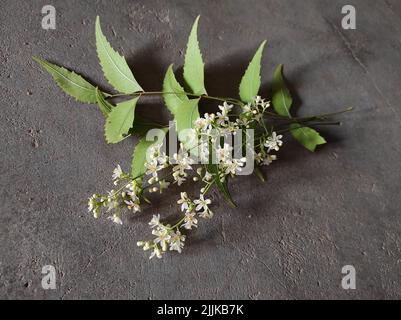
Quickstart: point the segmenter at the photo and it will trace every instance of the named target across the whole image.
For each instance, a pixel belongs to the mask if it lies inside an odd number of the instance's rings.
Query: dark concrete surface
[[[86,298],[139,299],[219,299],[281,299],[322,298],[326,299],[401,298],[401,196],[401,160],[401,2],[396,0],[304,1],[60,1],[20,1],[2,0],[0,4],[1,43],[0,50],[0,154],[0,298],[71,299]],[[95,52],[94,23],[96,15],[100,15],[105,33],[115,47],[127,57],[139,82],[148,90],[160,89],[163,75],[169,63],[181,66],[188,33],[194,18],[201,13],[199,36],[206,64],[206,88],[213,95],[235,95],[243,71],[259,43],[266,38],[268,42],[263,60],[263,95],[268,95],[273,69],[279,63],[284,63],[288,80],[302,105],[298,114],[324,113],[352,106],[356,111],[342,117],[343,127],[322,130],[329,143],[313,155],[288,138],[278,161],[267,169],[268,182],[262,185],[256,177],[241,177],[230,186],[239,208],[231,209],[213,193],[215,217],[212,221],[202,221],[199,228],[189,236],[186,249],[181,255],[171,253],[162,260],[151,260],[134,244],[150,235],[147,223],[153,212],[168,217],[176,215],[176,193],[156,200],[156,204],[119,227],[106,220],[95,221],[86,211],[86,198],[94,192],[102,192],[109,188],[111,171],[118,162],[128,171],[134,141],[129,139],[118,145],[106,145],[103,136],[103,118],[95,106],[82,105],[61,92],[49,76],[31,60],[31,55],[37,55],[78,71],[96,83],[109,88],[102,75]],[[57,30],[41,30],[41,7],[47,4],[53,4],[57,11]],[[341,29],[341,9],[344,4],[353,4],[357,12],[357,30]],[[41,287],[41,268],[49,263],[57,269],[57,289],[45,291]],[[342,266],[352,264],[357,272],[357,289],[348,291],[341,289]],[[149,101],[139,109],[152,109],[153,114],[168,114],[157,101]]]

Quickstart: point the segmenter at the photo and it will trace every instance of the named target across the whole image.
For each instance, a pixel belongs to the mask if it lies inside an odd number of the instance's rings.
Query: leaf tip
[[[262,41],[262,42],[259,47],[259,50],[263,51],[264,48],[267,42],[267,40],[266,40]]]
[[[101,29],[100,19],[99,15],[96,16],[95,25],[95,29],[96,37],[98,37],[98,35],[102,35],[103,33]]]

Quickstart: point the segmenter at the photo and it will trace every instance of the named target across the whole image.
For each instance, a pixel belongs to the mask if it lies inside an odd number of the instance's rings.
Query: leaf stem
[[[204,95],[200,95],[187,92],[173,92],[153,91],[150,91],[146,92],[137,92],[130,94],[116,94],[108,96],[107,98],[119,97],[130,96],[159,96],[167,94],[182,95],[193,97],[203,98],[211,100],[215,100],[224,102],[225,101],[235,104],[239,106],[243,106],[243,102],[237,99],[226,97],[218,97],[202,94]]]

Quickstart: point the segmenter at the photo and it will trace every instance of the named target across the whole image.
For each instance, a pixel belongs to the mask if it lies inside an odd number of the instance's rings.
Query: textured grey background
[[[0,58],[0,148],[1,152],[0,173],[0,298],[51,298],[64,299],[87,298],[139,299],[186,298],[200,299],[375,298],[399,298],[401,294],[400,190],[401,80],[401,2],[396,0],[322,1],[58,1],[20,1],[2,0],[0,13],[1,35]],[[80,72],[96,83],[108,88],[100,70],[95,52],[94,21],[97,14],[101,16],[104,31],[112,44],[126,56],[139,82],[148,90],[160,89],[163,75],[169,62],[181,67],[188,33],[195,17],[201,13],[199,36],[206,64],[206,83],[209,93],[216,95],[236,95],[240,77],[259,43],[267,37],[268,43],[263,60],[263,95],[268,95],[273,68],[279,63],[285,63],[287,77],[298,97],[299,114],[323,113],[354,105],[355,112],[342,117],[344,126],[322,131],[330,143],[313,155],[289,139],[280,155],[281,159],[267,169],[268,183],[262,184],[254,177],[241,177],[230,186],[239,206],[236,210],[229,208],[214,194],[216,215],[212,221],[202,221],[198,229],[189,236],[186,249],[181,255],[170,254],[160,261],[151,259],[135,246],[136,241],[149,235],[147,223],[152,213],[160,213],[164,218],[176,215],[176,193],[156,200],[155,204],[119,227],[106,220],[95,221],[86,211],[86,196],[109,189],[111,171],[118,162],[128,170],[134,141],[128,139],[119,145],[106,145],[103,136],[103,118],[95,106],[81,105],[61,92],[48,75],[31,60],[32,55],[40,56]],[[53,264],[57,270],[57,291],[43,291],[40,286],[42,265]],[[341,28],[341,6],[352,3],[357,9],[357,30],[346,31]],[[357,271],[357,291],[344,291],[341,287],[341,267],[347,264],[353,264]],[[57,31],[41,30],[41,7],[50,3],[57,9]],[[139,108],[167,117],[165,110],[157,101],[149,101]]]

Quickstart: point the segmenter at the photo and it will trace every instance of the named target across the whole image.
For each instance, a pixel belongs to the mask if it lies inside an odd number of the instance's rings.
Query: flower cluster
[[[181,233],[180,229],[191,230],[199,225],[197,217],[207,219],[211,218],[213,214],[209,207],[211,200],[204,197],[204,194],[200,194],[199,199],[191,200],[186,192],[181,192],[181,197],[177,202],[180,206],[180,208],[183,213],[183,217],[172,226],[169,224],[164,224],[160,222],[160,215],[154,215],[149,223],[149,224],[152,229],[152,234],[156,236],[153,240],[147,241],[140,241],[136,243],[146,251],[152,248],[152,252],[150,258],[156,257],[161,258],[163,253],[167,251],[167,250],[181,252],[185,243],[186,236]]]
[[[178,225],[173,227],[169,225],[165,225],[160,222],[160,214],[154,215],[149,224],[152,229],[152,234],[157,237],[151,241],[138,241],[137,245],[141,247],[146,251],[152,248],[151,258],[155,257],[160,258],[162,257],[162,253],[168,251],[166,250],[181,252],[184,245],[185,240],[186,236],[181,233]]]
[[[222,138],[232,136],[261,122],[266,111],[270,104],[259,96],[253,102],[243,106],[240,115],[232,115],[234,105],[226,102],[218,106],[219,112],[215,113],[205,114],[194,122],[194,127],[197,139],[198,160],[202,163],[195,168],[196,163],[191,149],[186,149],[182,143],[179,150],[170,157],[163,150],[163,144],[154,144],[148,148],[144,174],[140,177],[133,177],[123,171],[119,165],[114,169],[112,177],[114,183],[119,189],[109,191],[107,195],[94,194],[89,200],[88,208],[97,219],[101,214],[102,207],[106,214],[111,213],[108,218],[118,224],[122,224],[123,208],[135,213],[141,211],[141,203],[147,202],[146,193],[162,192],[172,184],[180,186],[191,177],[193,181],[201,183],[199,196],[192,200],[185,191],[181,192],[180,198],[177,202],[182,215],[173,225],[162,223],[159,215],[154,215],[149,223],[154,239],[146,241],[140,241],[136,244],[146,251],[151,250],[150,258],[156,257],[161,258],[166,251],[176,251],[180,253],[184,246],[187,232],[198,227],[198,219],[209,219],[213,217],[213,213],[210,207],[211,201],[207,196],[207,192],[218,180],[222,183],[240,173],[247,161],[245,157],[233,158],[234,148]],[[267,165],[278,158],[270,153],[279,150],[283,143],[281,135],[263,126],[262,132],[252,149],[256,164]],[[210,172],[211,150],[215,157],[215,170]]]
[[[88,211],[93,213],[95,218],[99,218],[103,207],[107,213],[113,211],[112,215],[107,218],[118,224],[122,224],[121,215],[123,207],[135,213],[141,211],[141,198],[143,198],[143,192],[140,181],[131,179],[130,175],[123,173],[119,164],[114,170],[112,178],[115,185],[118,186],[122,183],[122,187],[116,190],[113,189],[109,191],[107,195],[95,194],[90,197],[88,203]]]

